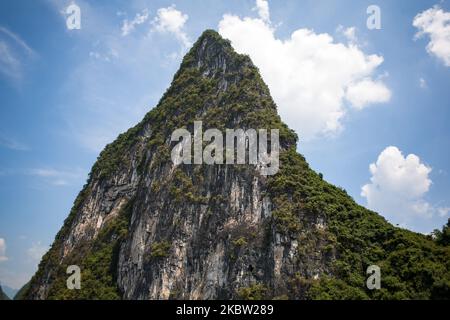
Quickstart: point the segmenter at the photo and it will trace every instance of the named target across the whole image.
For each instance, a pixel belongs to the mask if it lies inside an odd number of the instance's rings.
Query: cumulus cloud
[[[259,68],[264,79],[269,87],[283,119],[292,128],[296,130],[301,138],[306,139],[338,133],[342,128],[342,120],[350,108],[361,109],[373,104],[386,102],[390,99],[391,93],[382,80],[375,76],[379,66],[383,63],[383,57],[375,54],[370,55],[363,52],[357,43],[354,28],[342,29],[349,40],[347,44],[335,42],[332,36],[325,33],[319,34],[309,29],[299,29],[294,31],[289,38],[284,40],[276,37],[274,27],[266,19],[269,15],[261,14],[258,18],[245,17],[241,18],[235,15],[225,14],[219,24],[220,34],[231,41],[234,48],[240,53],[248,54]]]
[[[370,182],[362,187],[361,196],[365,197],[369,208],[382,214],[391,222],[397,224],[407,227],[417,227],[418,221],[428,220],[436,213],[448,215],[446,208],[436,208],[428,202],[424,198],[432,183],[430,176],[432,169],[421,161],[419,157],[411,153],[405,157],[397,147],[391,145],[382,151],[375,163],[370,164],[370,171],[371,175]]]
[[[355,27],[351,27],[345,28],[344,26],[340,25],[339,25],[336,30],[336,31],[338,34],[342,34],[348,41],[350,43],[356,44],[358,41],[356,34],[356,29]]]
[[[270,14],[268,1],[264,0],[256,0],[256,6],[252,9],[255,11],[257,11],[260,18],[265,21],[268,22],[270,21]]]
[[[389,90],[381,81],[374,81],[370,79],[364,79],[349,86],[345,95],[346,99],[350,102],[352,106],[358,109],[363,109],[367,105],[372,103],[381,102],[387,102],[390,100],[391,94]]]
[[[5,239],[1,238],[0,239],[0,262],[2,262],[8,260],[7,256],[6,255],[6,243]]]
[[[450,12],[446,12],[438,6],[436,6],[418,14],[413,21],[413,26],[420,30],[416,35],[416,39],[426,35],[429,36],[430,40],[426,48],[429,54],[435,56],[443,62],[448,67],[450,67]]]
[[[142,24],[147,20],[149,16],[149,12],[147,8],[144,8],[141,13],[137,13],[134,18],[134,19],[130,21],[127,19],[123,20],[121,29],[122,35],[122,36],[126,36],[132,32],[135,28],[138,25]]]
[[[190,47],[191,43],[187,35],[184,30],[184,26],[189,17],[187,15],[176,9],[175,4],[166,8],[161,8],[157,10],[157,15],[153,21],[154,26],[153,30],[163,33],[170,33],[174,35],[185,47]]]

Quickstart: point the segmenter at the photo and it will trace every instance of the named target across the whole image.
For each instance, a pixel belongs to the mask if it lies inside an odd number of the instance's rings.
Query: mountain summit
[[[204,32],[185,57],[169,88],[156,107],[151,110],[139,124],[122,134],[102,151],[72,209],[50,250],[43,258],[25,294],[28,299],[282,299],[448,298],[450,285],[450,248],[435,242],[429,237],[394,227],[377,214],[357,205],[345,191],[325,182],[320,175],[311,170],[303,157],[297,153],[297,135],[281,121],[267,87],[249,57],[235,53],[230,43],[213,30]],[[224,133],[227,128],[279,130],[280,168],[275,175],[263,176],[255,164],[174,164],[170,156],[177,141],[171,141],[172,132],[181,128],[193,133],[194,121],[201,121],[204,129],[214,128]],[[70,265],[80,266],[81,274],[81,290],[68,290],[66,281],[69,276],[66,272]],[[381,288],[372,290],[367,287],[367,268],[374,265],[381,269]]]

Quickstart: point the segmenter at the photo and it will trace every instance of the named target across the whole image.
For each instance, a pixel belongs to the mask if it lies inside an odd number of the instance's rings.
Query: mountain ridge
[[[391,226],[384,218],[356,204],[345,191],[325,182],[296,150],[298,136],[281,121],[269,90],[248,56],[236,54],[230,43],[213,30],[206,30],[185,57],[171,84],[156,107],[149,112],[139,124],[122,134],[102,151],[52,247],[44,257],[25,294],[28,299],[234,299],[288,298],[293,299],[358,299],[449,298],[450,278],[450,249],[425,236]],[[175,129],[186,128],[191,132],[194,120],[201,120],[205,128],[279,129],[280,133],[280,171],[274,176],[262,177],[252,165],[174,165],[170,160],[171,134]],[[67,290],[65,268],[72,264],[80,265],[82,272],[82,290]],[[369,291],[366,286],[366,268],[373,264],[381,266],[382,289]]]

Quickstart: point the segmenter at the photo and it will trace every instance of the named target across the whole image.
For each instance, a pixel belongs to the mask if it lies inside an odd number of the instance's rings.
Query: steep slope
[[[148,113],[141,123],[120,136],[101,153],[63,226],[49,251],[44,257],[25,294],[28,299],[143,299],[287,298],[298,299],[321,298],[449,298],[450,276],[450,249],[424,236],[393,227],[378,215],[358,205],[342,190],[327,183],[309,167],[304,158],[296,152],[297,136],[281,122],[267,87],[249,58],[235,53],[229,43],[213,31],[205,31],[186,56],[170,87],[155,108]],[[255,165],[174,165],[170,157],[172,148],[171,135],[175,129],[186,128],[192,133],[195,120],[203,120],[203,128],[276,129],[280,131],[280,170],[275,176],[263,176]],[[365,287],[366,267],[373,264],[380,265],[382,273],[382,290],[370,291]],[[82,290],[67,290],[66,285],[66,267],[75,264],[82,269]]]

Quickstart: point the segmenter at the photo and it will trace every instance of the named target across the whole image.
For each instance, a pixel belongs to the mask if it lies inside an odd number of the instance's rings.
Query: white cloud
[[[98,60],[106,62],[110,62],[114,59],[118,59],[118,55],[117,51],[112,48],[109,48],[109,50],[103,50],[102,52],[96,51],[90,51],[89,54],[90,57]]]
[[[347,39],[349,43],[354,44],[358,43],[358,40],[356,34],[356,28],[354,27],[350,27],[346,28],[341,25],[339,25],[336,30],[337,33],[342,35]]]
[[[8,78],[17,83],[22,80],[24,63],[29,59],[37,57],[37,54],[29,47],[27,43],[16,34],[4,27],[0,26],[0,73],[1,73]]]
[[[27,250],[27,255],[31,258],[34,263],[38,263],[41,259],[43,255],[47,252],[48,248],[49,247],[43,246],[39,240],[37,243],[33,243],[31,247]]]
[[[1,238],[0,239],[0,262],[7,261],[8,259],[6,255],[6,243],[5,239]]]
[[[264,79],[270,88],[273,97],[278,106],[281,117],[289,126],[297,131],[301,139],[309,139],[320,136],[338,133],[342,128],[342,121],[351,106],[360,109],[372,104],[385,102],[389,100],[391,93],[382,80],[373,78],[378,68],[383,62],[383,56],[365,54],[356,43],[336,43],[330,34],[318,34],[308,29],[296,29],[287,40],[283,40],[275,37],[275,30],[270,23],[261,18],[240,17],[226,14],[219,23],[219,31],[222,36],[231,40],[233,47],[240,53],[249,54],[256,66],[258,66]],[[346,31],[347,36],[355,40],[355,30],[349,27]]]
[[[356,28],[354,27],[350,27],[344,30],[344,34],[350,42],[355,43],[357,42],[356,32]]]
[[[0,26],[0,32],[6,34],[9,38],[13,39],[15,43],[19,46],[30,56],[34,57],[37,55],[33,49],[22,39],[16,34],[6,28]]]
[[[374,81],[370,79],[364,79],[354,84],[349,86],[346,93],[346,99],[357,109],[361,109],[368,105],[372,103],[383,102],[387,102],[390,100],[391,94],[390,90],[380,81]]]
[[[134,19],[130,21],[126,19],[123,21],[121,30],[122,34],[122,36],[126,36],[132,32],[135,28],[138,25],[142,24],[147,20],[149,16],[149,12],[147,8],[146,8],[142,10],[142,13],[138,13],[136,14]]]
[[[6,42],[0,40],[0,72],[12,79],[16,80],[20,80],[21,76],[21,62],[15,56]]]
[[[71,70],[57,94],[58,105],[66,127],[59,133],[91,152],[98,153],[120,133],[125,131],[140,121],[149,110],[156,104],[172,78],[167,74],[160,71],[164,62],[174,73],[180,60],[169,60],[165,56],[179,46],[185,49],[184,44],[174,40],[166,41],[165,37],[157,37],[153,18],[151,12],[146,22],[136,27],[134,31],[127,36],[122,36],[121,31],[122,24],[117,24],[117,17],[98,9],[89,1],[77,0],[77,4],[83,9],[83,32],[77,34],[76,40],[79,47],[85,50],[86,54],[73,59]],[[53,0],[52,5],[58,15],[64,8],[64,2]],[[133,3],[130,7],[142,9],[142,3]],[[150,20],[155,34],[149,32],[147,24]],[[118,12],[118,16],[123,17],[125,12]],[[64,16],[60,15],[62,22],[65,23]],[[173,45],[167,50],[167,45]],[[125,18],[119,18],[120,22]],[[103,36],[99,38],[100,32]]]
[[[183,29],[185,24],[189,17],[187,15],[176,9],[175,4],[166,8],[161,8],[157,10],[157,15],[153,21],[154,29],[155,30],[162,33],[168,32],[173,34],[185,47],[190,47],[191,43],[187,35]]]
[[[425,35],[429,36],[430,40],[426,48],[429,54],[438,57],[448,67],[450,67],[450,12],[443,11],[440,7],[436,6],[418,14],[413,21],[413,26],[420,30],[416,35],[416,39]]]
[[[442,208],[438,208],[438,213],[440,217],[445,217],[449,215],[450,211],[450,207],[440,207]]]
[[[405,157],[399,149],[394,146],[390,146],[381,152],[376,162],[370,165],[370,171],[371,175],[370,182],[362,187],[361,196],[366,198],[368,207],[371,209],[380,213],[393,223],[408,227],[412,227],[424,231],[424,227],[419,224],[429,221],[437,212],[441,217],[449,213],[450,208],[437,208],[425,200],[425,196],[429,190],[432,182],[429,176],[432,170],[429,166],[425,165],[417,155],[410,154]]]
[[[9,137],[3,136],[5,135],[0,135],[0,146],[4,147],[11,150],[20,151],[29,151],[30,149],[28,146],[16,140]]]
[[[258,12],[259,17],[263,20],[267,22],[270,22],[270,14],[268,1],[264,0],[256,0],[256,5],[253,9],[253,10]]]
[[[27,171],[27,174],[38,177],[44,179],[48,183],[55,186],[64,186],[69,185],[82,179],[86,176],[85,171],[79,168],[72,170],[57,170],[53,168],[38,168],[32,169]]]
[[[420,88],[424,89],[427,88],[427,83],[425,79],[421,77],[419,80],[419,84]]]

